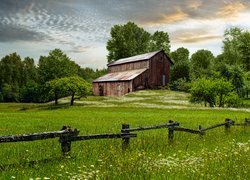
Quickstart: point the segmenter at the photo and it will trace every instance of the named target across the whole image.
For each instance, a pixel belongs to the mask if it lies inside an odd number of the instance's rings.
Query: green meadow
[[[235,179],[250,179],[250,127],[231,127],[229,133],[225,133],[223,126],[206,132],[205,136],[201,137],[197,135],[183,132],[175,132],[173,144],[168,143],[168,129],[163,129],[137,132],[137,138],[132,138],[129,147],[126,151],[121,151],[122,139],[109,139],[72,142],[71,157],[62,157],[58,138],[31,142],[5,143],[0,143],[0,179]],[[147,126],[163,124],[171,120],[178,121],[182,127],[197,129],[199,125],[206,127],[217,123],[224,122],[225,118],[229,118],[237,122],[241,122],[250,117],[249,100],[245,101],[246,106],[238,109],[230,108],[207,108],[199,104],[190,104],[188,100],[189,94],[164,90],[146,90],[129,94],[122,97],[87,97],[80,100],[73,106],[69,106],[69,99],[64,97],[56,107],[53,103],[43,104],[0,103],[0,136],[60,130],[64,124],[80,130],[80,135],[107,133],[120,133],[122,123],[128,123],[132,127]]]

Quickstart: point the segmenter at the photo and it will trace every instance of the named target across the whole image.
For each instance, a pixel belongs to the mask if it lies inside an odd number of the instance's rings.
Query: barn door
[[[99,96],[104,96],[104,89],[103,85],[99,85]]]

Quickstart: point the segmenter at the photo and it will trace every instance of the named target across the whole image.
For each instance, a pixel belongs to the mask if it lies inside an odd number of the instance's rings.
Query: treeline
[[[187,91],[191,93],[191,102],[199,103],[204,102],[205,106],[208,105],[211,107],[217,106],[221,107],[225,106],[230,107],[236,107],[242,104],[241,98],[249,98],[250,86],[250,32],[242,30],[238,28],[232,28],[225,31],[223,43],[223,53],[215,57],[210,50],[199,50],[190,56],[187,48],[179,48],[170,54],[170,55],[175,63],[171,73],[171,88],[177,90]]]
[[[157,50],[162,49],[169,55],[174,62],[171,72],[171,79],[170,88],[174,90],[186,91],[191,93],[191,101],[197,103],[203,103],[212,107],[217,106],[221,107],[226,106],[240,106],[242,98],[248,98],[250,89],[250,32],[248,31],[237,28],[230,28],[225,31],[222,50],[221,54],[215,57],[211,51],[207,50],[201,49],[191,55],[188,49],[181,47],[171,53],[170,48],[170,40],[167,32],[157,31],[151,34],[131,21],[126,24],[122,25],[115,25],[111,30],[111,37],[107,44],[107,48],[109,52],[108,57],[109,62],[122,58]]]
[[[72,105],[75,99],[86,95],[90,93],[91,86],[90,82],[94,79],[106,73],[106,69],[98,70],[97,68],[96,70],[89,68],[82,68],[77,64],[73,61],[65,54],[59,49],[55,49],[48,54],[48,56],[41,56],[37,65],[32,58],[27,57],[22,60],[20,56],[16,53],[9,54],[2,58],[0,62],[0,102],[47,102],[52,100],[56,100],[59,98],[67,96],[71,96],[71,103]]]

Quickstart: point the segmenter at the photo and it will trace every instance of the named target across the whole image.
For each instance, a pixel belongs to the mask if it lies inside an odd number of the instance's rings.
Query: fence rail
[[[250,119],[245,117],[245,121],[240,123],[236,123],[232,120],[226,117],[225,122],[219,123],[203,129],[200,124],[198,130],[181,127],[179,127],[181,123],[170,120],[168,123],[160,125],[140,127],[136,128],[130,128],[130,124],[122,124],[121,133],[116,133],[94,134],[82,136],[78,136],[80,131],[79,130],[70,128],[70,126],[63,126],[60,131],[47,132],[28,134],[16,135],[4,136],[0,136],[0,143],[21,142],[26,141],[45,140],[43,139],[59,138],[59,142],[61,143],[61,150],[64,155],[69,154],[71,149],[71,142],[77,141],[81,141],[95,139],[111,139],[122,138],[122,149],[126,149],[129,146],[130,138],[134,138],[137,137],[137,134],[133,134],[130,132],[136,132],[148,130],[160,129],[164,128],[168,128],[168,139],[171,143],[174,138],[174,131],[178,131],[200,135],[204,135],[206,131],[220,127],[224,126],[227,133],[231,126],[250,126]]]

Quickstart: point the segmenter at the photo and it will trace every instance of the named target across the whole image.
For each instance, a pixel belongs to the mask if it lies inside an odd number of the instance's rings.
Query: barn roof
[[[121,72],[109,73],[94,80],[93,82],[106,82],[123,81],[128,81],[133,79],[147,70],[148,69],[139,69],[135,70],[125,71]]]
[[[158,53],[162,51],[163,50],[158,50],[160,51],[156,51],[147,53],[134,56],[126,58],[119,59],[108,64],[108,66],[111,66],[121,64],[132,62],[139,61],[147,60],[149,59]]]

